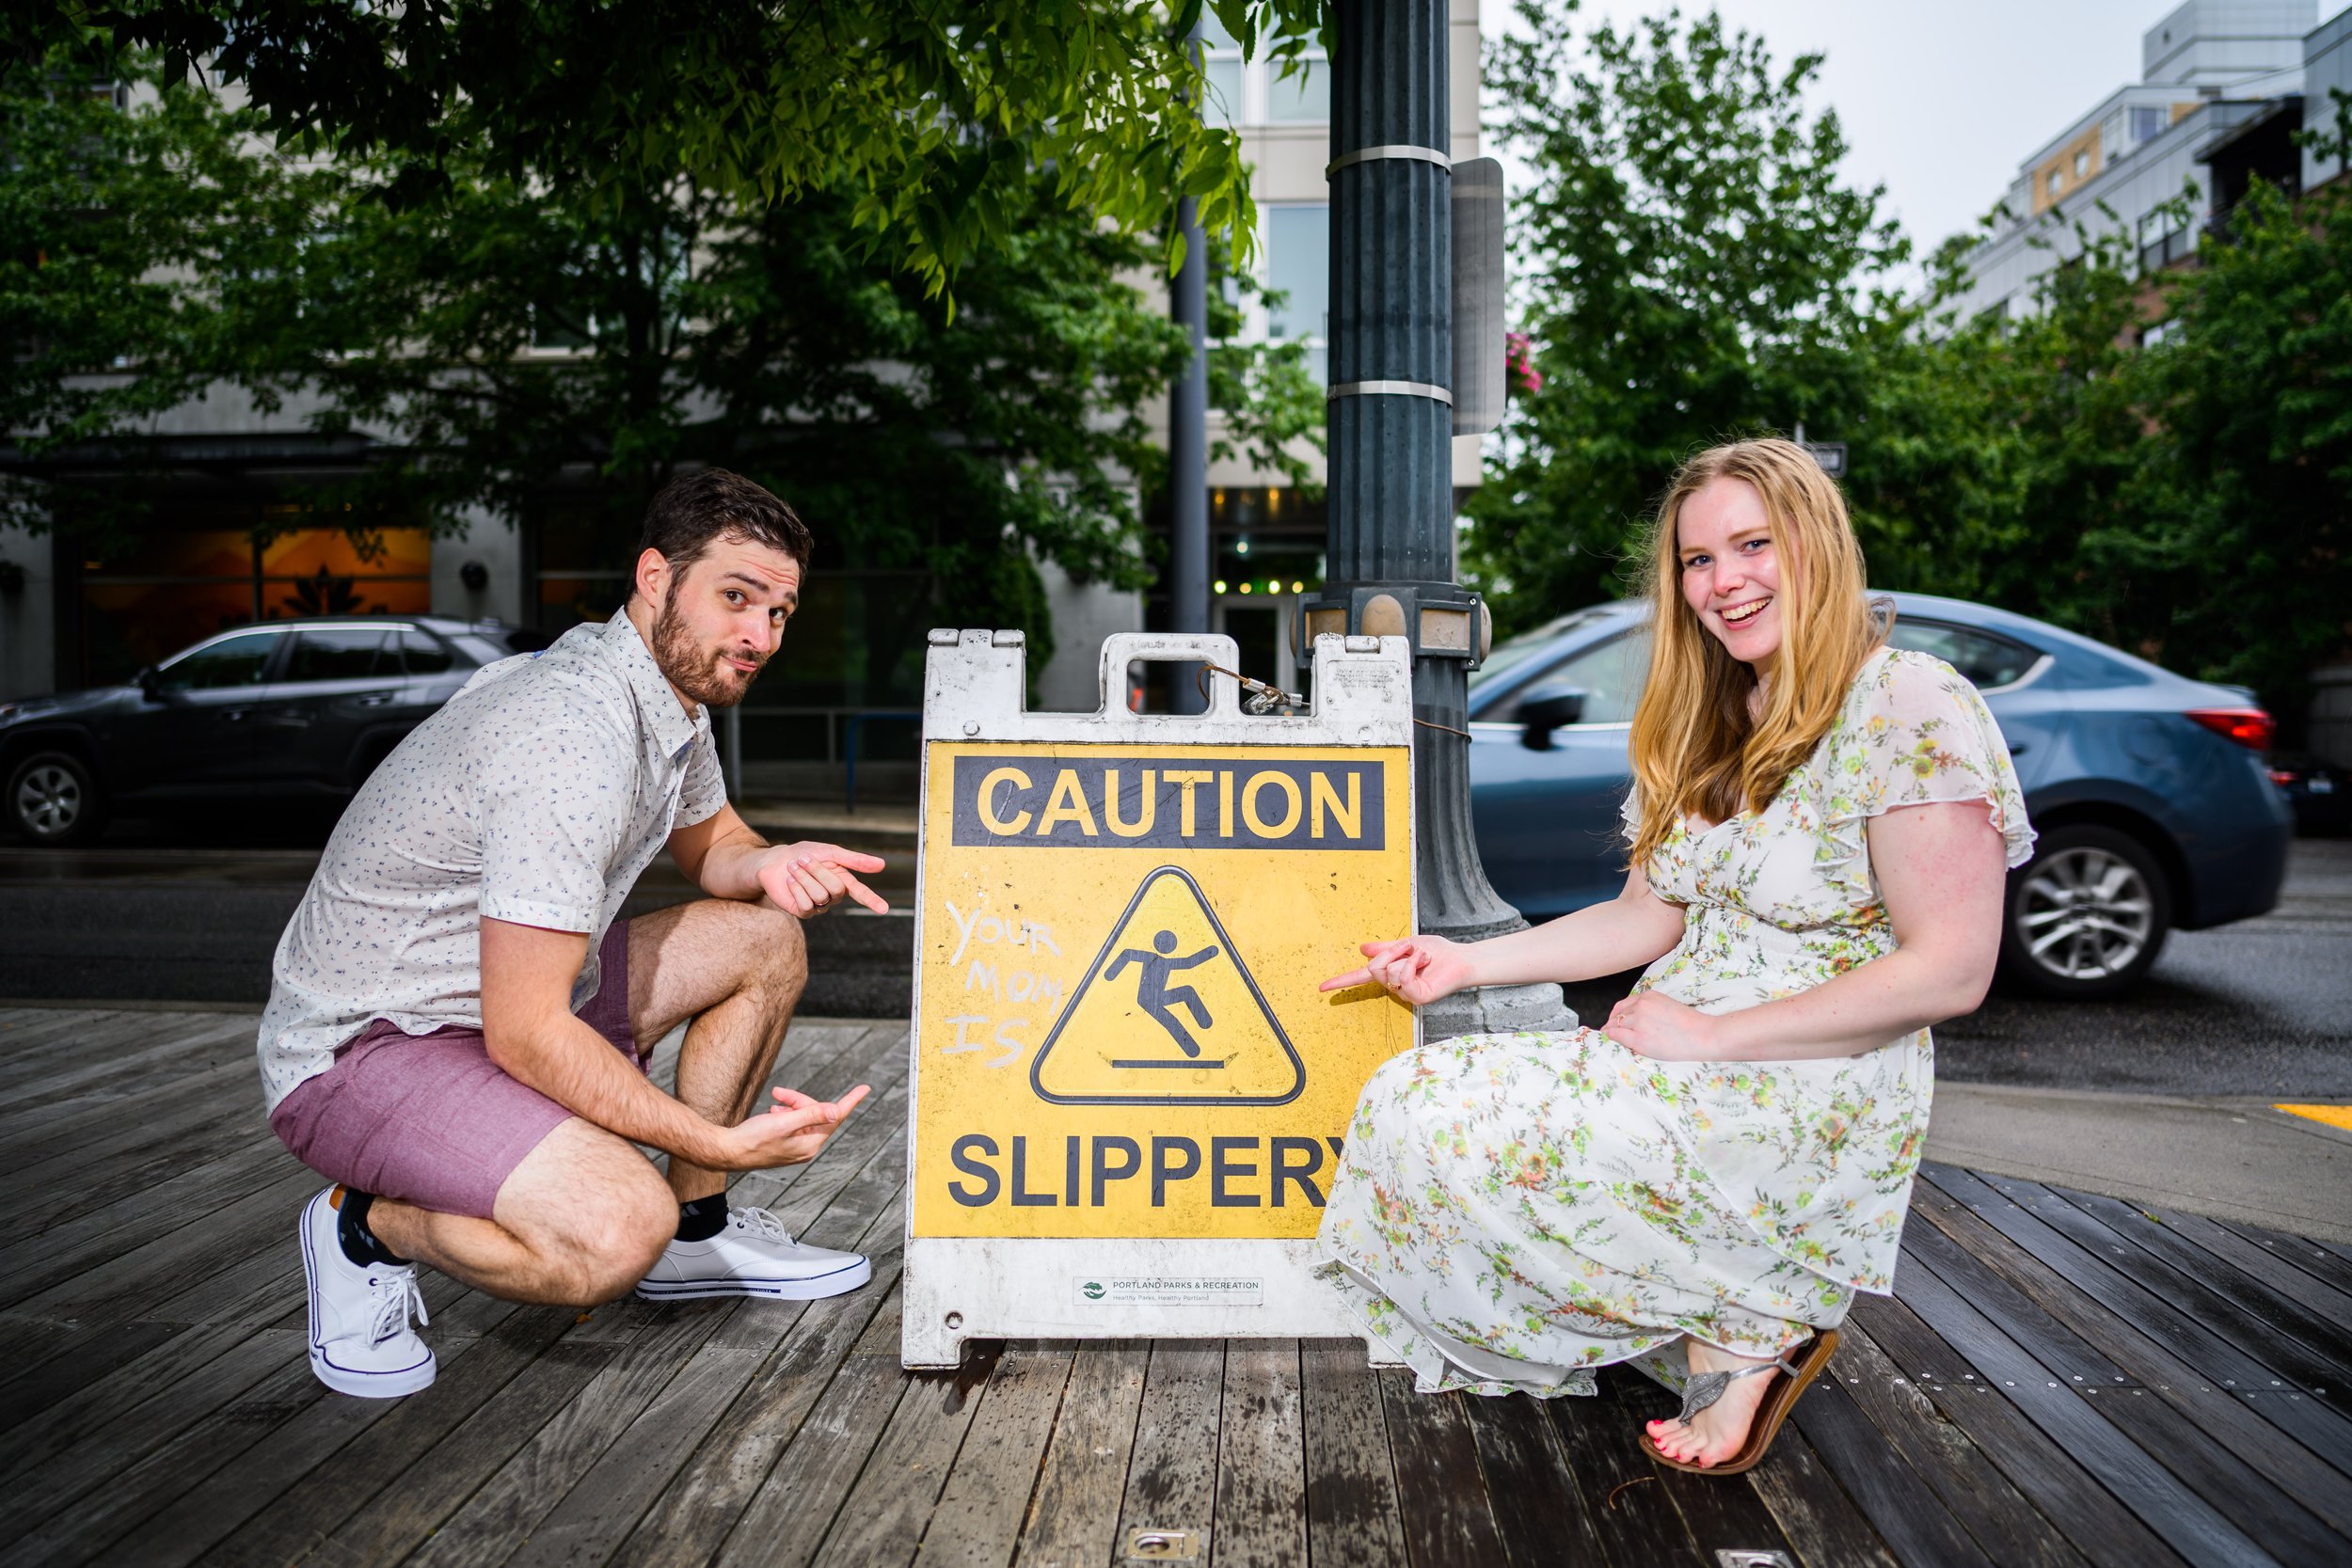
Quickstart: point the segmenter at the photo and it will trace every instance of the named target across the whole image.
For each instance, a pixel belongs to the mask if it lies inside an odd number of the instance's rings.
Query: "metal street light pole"
[[[1178,225],[1185,245],[1184,260],[1171,286],[1171,318],[1186,331],[1190,347],[1184,372],[1171,388],[1169,422],[1170,569],[1170,629],[1184,634],[1210,631],[1210,548],[1206,467],[1207,382],[1205,354],[1207,247],[1198,215],[1198,199],[1187,196],[1180,200]],[[1197,666],[1167,666],[1171,712],[1199,713],[1206,706],[1194,679]],[[1198,22],[1185,45],[1197,63],[1200,56],[1202,33]]]
[[[1482,603],[1455,581],[1452,478],[1453,284],[1447,0],[1342,0],[1337,8],[1331,105],[1327,578],[1325,592],[1306,604],[1306,631],[1406,636],[1413,648],[1421,929],[1465,942],[1525,927],[1526,922],[1491,889],[1479,861],[1470,817],[1466,685],[1470,661],[1483,654],[1487,618]],[[1556,984],[1473,990],[1422,1010],[1424,1037],[1572,1025]]]

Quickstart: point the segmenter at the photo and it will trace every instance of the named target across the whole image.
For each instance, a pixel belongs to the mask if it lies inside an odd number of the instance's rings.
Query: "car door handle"
[[[249,717],[251,710],[237,708],[223,709],[220,716],[223,722],[240,722]]]
[[[367,694],[358,699],[356,705],[363,707],[378,707],[390,705],[396,701],[398,693],[389,692]]]

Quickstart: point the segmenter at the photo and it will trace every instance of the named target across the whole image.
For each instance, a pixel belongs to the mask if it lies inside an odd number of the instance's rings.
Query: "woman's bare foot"
[[[1716,1402],[1696,1413],[1688,1423],[1673,1418],[1645,1424],[1651,1443],[1666,1457],[1686,1464],[1711,1467],[1731,1458],[1743,1446],[1759,1406],[1773,1383],[1772,1375],[1761,1374],[1732,1378]],[[1710,1344],[1690,1338],[1684,1344],[1691,1372],[1733,1371],[1770,1363],[1764,1360],[1738,1356]]]

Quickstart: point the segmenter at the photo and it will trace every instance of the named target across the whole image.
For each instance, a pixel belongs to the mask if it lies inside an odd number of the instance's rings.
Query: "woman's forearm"
[[[1469,944],[1464,950],[1476,986],[1580,981],[1610,975],[1647,965],[1673,948],[1683,931],[1683,909],[1645,895],[1639,898],[1616,897],[1524,930]]]
[[[1820,1059],[1858,1054],[1973,1009],[1982,1000],[1989,975],[1977,973],[1976,967],[1922,951],[1900,949],[1795,995],[1716,1016],[1716,1059],[1734,1061]]]

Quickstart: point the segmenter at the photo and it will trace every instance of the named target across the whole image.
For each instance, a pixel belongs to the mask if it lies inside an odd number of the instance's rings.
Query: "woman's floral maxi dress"
[[[1318,1238],[1327,1277],[1350,1296],[1365,1327],[1416,1370],[1421,1389],[1591,1393],[1593,1368],[1628,1358],[1676,1383],[1683,1334],[1749,1355],[1774,1354],[1843,1320],[1853,1291],[1887,1292],[1932,1093],[1931,1043],[1925,1029],[1857,1056],[1767,1063],[1652,1061],[1585,1027],[1573,1032],[1465,1037],[1418,1048],[1386,1062],[1365,1085]],[[2014,866],[2027,859],[2033,837],[2005,743],[1976,689],[1941,659],[1883,648],[1866,661],[1831,732],[1767,809],[1703,829],[1677,825],[1652,855],[1646,873],[1656,894],[1688,909],[1683,937],[1637,984],[1712,1014],[1795,994],[1892,951],[1897,943],[1867,853],[1866,819],[1894,807],[1981,799]]]

